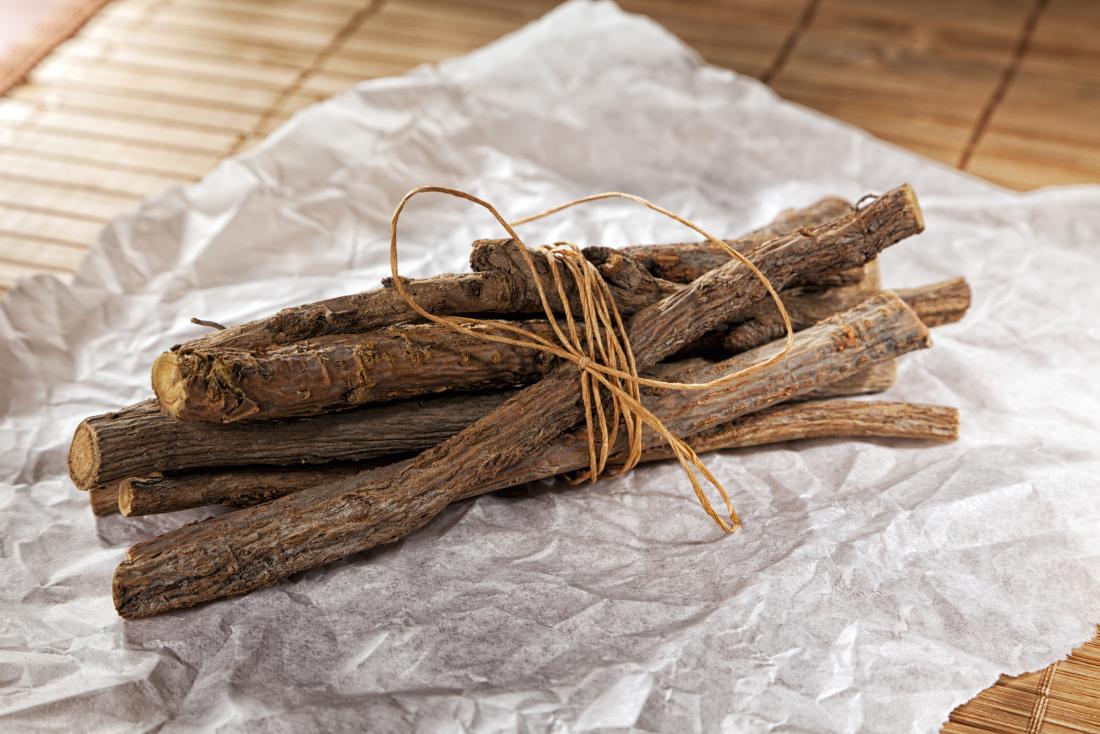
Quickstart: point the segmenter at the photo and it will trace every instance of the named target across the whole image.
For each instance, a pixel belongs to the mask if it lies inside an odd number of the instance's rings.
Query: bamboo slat
[[[28,264],[14,260],[10,260],[5,257],[0,257],[0,288],[9,288],[20,279],[46,273],[65,280],[71,279],[71,272],[67,269],[54,269],[38,264]]]
[[[83,252],[87,247],[87,243],[95,238],[102,227],[102,222],[72,217],[64,213],[53,213],[30,207],[0,203],[0,234],[12,239],[37,243],[43,241],[67,244],[71,248],[78,248]],[[79,260],[69,261],[69,267],[75,267]],[[28,250],[37,249],[35,245]]]
[[[38,183],[49,184],[63,183],[77,190],[83,189],[139,199],[144,196],[158,192],[167,187],[180,183],[180,176],[167,177],[151,173],[119,169],[103,165],[92,160],[63,157],[40,156],[31,151],[13,148],[2,148],[0,152],[0,168],[8,180],[27,180]]]
[[[362,2],[331,3],[323,2],[266,3],[261,6],[253,0],[177,0],[177,7],[182,8],[201,7],[250,12],[255,12],[259,9],[268,14],[291,20],[321,21],[330,20],[345,22],[355,12],[362,7]],[[161,0],[135,0],[149,4],[156,3]]]
[[[278,66],[232,57],[202,55],[170,49],[152,49],[135,45],[120,45],[116,42],[97,39],[75,38],[56,49],[51,59],[63,59],[76,66],[107,62],[114,68],[155,77],[199,78],[240,85],[244,84],[282,91],[296,79],[300,71],[290,66]]]
[[[53,135],[84,139],[107,140],[158,149],[168,149],[220,156],[236,141],[240,134],[236,132],[194,128],[186,125],[167,125],[163,123],[86,112],[79,109],[55,109],[50,107],[28,104],[26,115],[17,122],[5,119],[5,113],[11,106],[0,99],[0,127],[17,127]]]
[[[943,730],[945,734],[1093,734],[1100,732],[1100,631],[1094,638],[1073,652],[1067,659],[1040,671],[1015,677],[1003,675],[998,682],[971,701],[956,708]]]
[[[957,163],[1011,55],[1019,28],[1028,12],[1031,0],[968,3],[969,19],[958,3],[923,2],[916,11],[908,2],[859,3],[848,0],[824,1],[784,67],[773,80],[773,86],[781,94],[953,165]],[[888,94],[890,105],[880,104]]]
[[[33,83],[28,83],[10,90],[9,97],[38,103],[45,107],[65,108],[85,112],[112,115],[124,119],[139,119],[167,125],[184,124],[202,129],[211,129],[234,132],[252,125],[263,113],[259,111],[245,111],[190,103],[186,100],[169,100],[124,93],[76,87],[41,86]]]
[[[14,253],[13,257],[7,259],[27,265],[40,264],[44,269],[70,272],[74,270],[86,252],[86,246],[41,234],[28,238],[16,227],[11,230],[0,230],[0,251]],[[9,212],[5,206],[0,212],[8,222]]]
[[[218,38],[240,45],[276,49],[287,49],[308,54],[327,45],[335,29],[331,26],[325,28],[289,23],[275,16],[261,12],[249,13],[247,17],[226,15],[219,6],[194,6],[177,13],[174,4],[166,4],[157,9],[151,17],[143,10],[131,11],[126,4],[109,4],[94,21],[96,27],[116,21],[131,28],[136,24],[162,32]]]
[[[673,11],[668,0],[626,0],[622,5],[627,9],[653,17],[702,54],[709,61],[761,79],[768,74],[782,53],[784,46],[799,25],[807,7],[807,0],[777,0],[773,2],[758,0],[712,0],[684,4]]]
[[[244,31],[251,33],[262,27],[265,42],[270,39],[326,44],[332,35],[337,32],[354,10],[352,6],[329,9],[335,11],[325,15],[298,14],[288,16],[277,4],[263,5],[252,4],[202,3],[190,2],[185,5],[174,3],[152,8],[147,4],[143,7],[127,3],[106,6],[100,15],[107,17],[138,18],[148,17],[150,10],[155,11],[157,19],[192,27],[199,24],[233,33]]]

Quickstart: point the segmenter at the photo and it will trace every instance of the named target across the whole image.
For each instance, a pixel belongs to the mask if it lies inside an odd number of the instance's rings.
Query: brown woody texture
[[[278,454],[278,470],[250,465],[248,451],[253,445],[248,431],[245,435],[236,466],[225,467],[200,464],[196,470],[163,472],[154,462],[146,474],[92,488],[92,493],[109,486],[115,497],[115,505],[108,511],[106,498],[101,499],[101,514],[118,511],[118,498],[126,492],[124,485],[129,483],[141,497],[135,499],[126,515],[152,514],[217,503],[221,487],[233,487],[251,497],[253,480],[266,483],[265,477],[290,476],[301,468],[300,477],[325,475],[308,473],[313,469],[323,470],[333,465],[362,468],[365,462],[334,461],[324,464],[308,464],[292,442],[282,446],[282,453]],[[381,440],[389,439],[396,449],[371,462],[383,461],[387,457],[426,448],[439,442],[441,426],[453,427],[453,434],[487,412],[483,399],[467,401],[459,399],[416,402],[419,412],[414,418],[392,426],[392,432],[372,442],[375,451],[385,451]],[[824,399],[883,392],[896,381],[896,365],[892,359],[868,366],[849,376],[797,396],[795,400]],[[682,381],[694,371],[706,365],[708,361],[695,358],[659,364],[647,373],[668,381]],[[340,431],[340,440],[350,441],[351,445],[329,444],[327,435],[320,436],[310,458],[315,460],[329,445],[333,454],[344,455],[357,449],[355,430]],[[200,436],[218,450],[224,452],[227,443],[233,443],[235,431],[218,431]],[[164,422],[173,422],[155,409],[146,413],[150,433],[155,436]],[[171,492],[178,483],[189,488],[173,494],[176,499],[150,497],[155,488],[164,488]],[[362,417],[363,431],[376,427],[370,417],[376,410],[371,407],[354,412]],[[327,422],[304,419],[320,431],[327,431]],[[272,447],[261,443],[264,458],[273,459]],[[498,393],[491,405],[500,404],[510,393]],[[255,503],[236,502],[231,495],[224,503],[239,506]],[[266,425],[280,427],[293,421],[273,421]],[[436,428],[432,433],[420,430],[426,424]],[[254,489],[257,496],[263,496],[265,489],[261,486]],[[159,509],[142,511],[142,506]]]
[[[299,416],[416,394],[521,384],[544,372],[551,361],[536,351],[485,342],[475,337],[485,326],[470,327],[468,337],[432,324],[401,324],[349,334],[327,334],[283,344],[254,345],[250,348],[190,345],[178,346],[156,358],[152,371],[152,385],[161,409],[176,419],[230,422]],[[537,310],[540,299],[526,261],[511,240],[488,240],[475,243],[470,262],[476,271],[507,275],[512,283],[507,304],[488,299],[472,310],[467,300],[437,309],[439,313]],[[680,291],[684,286],[655,278],[629,257],[608,248],[586,248],[585,254],[609,285],[618,309],[625,316]],[[528,251],[552,309],[562,311],[550,266],[543,254]],[[567,279],[563,286],[574,313],[580,312],[575,285]],[[522,325],[544,338],[553,336],[548,325],[525,321]],[[433,280],[437,292],[447,292],[452,275]],[[447,299],[440,295],[432,300],[441,303]]]
[[[971,295],[969,286],[963,277],[919,287],[894,290],[898,295],[909,304],[927,326],[938,326],[958,321],[964,316],[970,305]],[[782,294],[783,300],[796,330],[805,328],[831,315],[851,307],[867,297],[869,276],[857,284],[824,289],[789,289]],[[784,325],[776,309],[762,302],[753,308],[749,318],[727,330],[722,339],[722,349],[733,353],[757,346],[781,337],[785,334]]]
[[[285,418],[314,414],[400,398],[451,391],[473,391],[529,383],[548,370],[553,358],[539,351],[485,341],[476,334],[490,332],[484,325],[471,325],[461,334],[436,324],[402,324],[358,334],[327,335],[259,352],[231,349],[174,351],[159,357],[154,368],[153,384],[161,409],[176,419],[232,423],[245,419]],[[554,338],[546,321],[522,321],[515,324],[543,338]]]
[[[311,462],[335,459],[360,459],[406,450],[399,446],[379,449],[375,446],[380,435],[387,435],[401,421],[395,411],[382,407],[366,421],[362,413],[348,413],[341,417],[331,416],[323,428],[304,422],[285,422],[269,425],[272,435],[245,425],[225,426],[222,433],[203,433],[214,426],[199,428],[156,418],[149,404],[140,404],[120,411],[90,418],[77,427],[69,457],[70,473],[78,488],[86,488],[110,481],[162,470],[169,471],[205,466],[260,463],[284,463],[282,457],[268,455],[282,446],[300,446],[296,460]],[[422,427],[429,436],[440,440],[466,424],[444,419],[441,423],[430,422]],[[363,431],[361,449],[349,446],[349,434]],[[463,417],[441,410],[449,404],[437,402],[441,415]],[[409,415],[420,415],[420,406],[414,406]],[[492,397],[480,396],[481,401],[492,401]]]
[[[885,401],[812,401],[779,406],[755,413],[691,437],[688,442],[697,453],[762,445],[809,438],[904,438],[916,440],[947,441],[957,439],[958,413],[954,408]],[[116,494],[110,501],[127,516],[151,515],[210,505],[251,506],[324,483],[355,476],[365,481],[375,481],[381,468],[353,463],[342,463],[322,467],[242,468],[219,471],[203,471],[180,475],[128,479],[119,483]],[[486,493],[507,482],[518,484],[546,477],[529,477],[519,464],[500,474],[495,482],[482,488]],[[654,446],[642,454],[644,462],[673,458],[667,446]],[[548,463],[565,464],[562,459]]]
[[[255,423],[219,424],[175,421],[161,412],[152,400],[86,419],[77,427],[69,454],[70,476],[79,489],[93,489],[131,477],[201,468],[259,464],[268,465],[321,464],[336,461],[361,460],[422,450],[451,436],[515,394],[512,390],[408,400],[306,418]],[[894,383],[894,365],[882,362],[811,394],[817,398],[857,395],[884,391]],[[674,382],[680,380],[677,361],[655,366],[649,373]]]
[[[69,474],[78,488],[87,489],[127,478],[158,472],[246,464],[278,465],[367,459],[418,450],[448,438],[507,399],[511,392],[487,392],[386,403],[357,410],[299,419],[225,425],[174,420],[161,412],[153,399],[117,411],[88,418],[77,427],[69,454]]]
[[[260,349],[328,334],[359,332],[417,319],[416,315],[391,286],[379,290],[343,296],[284,309],[273,316],[235,326],[186,342],[180,349],[206,349],[221,348]],[[417,302],[433,314],[487,313],[538,313],[541,309],[525,268],[496,269],[491,253],[501,253],[500,243],[488,241],[475,248],[471,258],[476,272],[462,275],[444,275],[407,282],[406,286]],[[851,210],[851,204],[836,198],[828,198],[806,208],[787,211],[769,225],[729,243],[740,251],[751,249],[773,236],[793,231],[799,227],[822,224]],[[713,261],[712,268],[729,260],[727,256]]]
[[[704,273],[725,263],[730,257],[724,250],[706,241],[698,242],[645,245],[626,245],[621,251],[631,256],[656,277],[679,283],[689,283]],[[803,227],[821,224],[851,212],[853,208],[849,201],[836,197],[828,197],[804,209],[783,210],[771,223],[742,237],[732,240],[726,240],[726,244],[750,258],[754,248],[776,235],[789,233]],[[837,271],[808,274],[792,281],[792,285],[814,285],[827,286],[857,283],[861,276],[857,269],[841,269]]]
[[[121,485],[119,481],[91,488],[88,493],[88,497],[91,509],[94,515],[99,516],[109,515],[119,511],[119,502]]]
[[[798,335],[791,358],[800,369],[789,373],[789,363],[777,364],[759,372],[737,388],[717,387],[701,392],[647,392],[647,402],[663,420],[680,411],[687,417],[678,425],[699,430],[730,420],[729,407],[742,408],[747,412],[770,405],[782,394],[789,400],[796,400],[860,372],[866,372],[869,365],[892,363],[894,357],[929,344],[927,330],[895,296],[887,294],[875,298],[855,309]],[[560,472],[548,470],[574,461],[582,463],[587,454],[587,442],[582,432],[578,431],[540,453],[526,456],[517,471],[535,471],[547,476]],[[679,365],[660,365],[665,375],[687,380],[708,380],[744,366],[779,348],[773,344],[751,353],[716,363],[703,360],[687,360]],[[169,534],[134,547],[143,551],[172,544]],[[853,327],[867,330],[852,342]],[[411,465],[411,460],[400,465],[402,469]],[[502,486],[495,479],[489,486]]]
[[[294,417],[344,409],[364,404],[432,393],[506,387],[531,382],[543,374],[554,361],[536,350],[478,340],[474,334],[487,331],[483,325],[469,326],[469,337],[433,323],[391,326],[359,334],[330,335],[275,348],[261,353],[230,349],[171,352],[158,359],[153,382],[162,409],[175,418],[216,422]],[[877,270],[872,262],[858,284],[815,290],[787,289],[782,297],[797,331],[854,305],[879,289]],[[960,319],[969,304],[969,290],[962,278],[899,293],[929,326]],[[753,307],[751,317],[723,332],[720,351],[727,354],[743,351],[784,336],[784,325],[773,303],[767,301]],[[550,340],[554,334],[544,320],[516,322],[521,327]]]
[[[286,575],[398,538],[424,525],[453,499],[486,482],[522,458],[530,456],[580,419],[574,368],[564,364],[453,437],[419,455],[391,482],[401,496],[378,505],[371,502],[370,489],[348,481],[317,487],[217,519],[213,542],[172,544],[172,532],[162,537],[163,551],[129,560],[115,571],[115,605],[123,616],[140,616],[263,587]],[[861,266],[887,246],[924,228],[913,190],[904,186],[889,192],[864,209],[817,227],[769,240],[755,257],[757,267],[781,289],[799,275]],[[681,291],[639,311],[629,322],[628,332],[638,367],[645,369],[703,334],[733,319],[764,295],[764,287],[741,262],[732,262],[706,274]],[[883,321],[866,315],[862,323],[850,326],[832,348],[839,351],[859,345],[859,328]],[[877,305],[895,304],[924,330],[911,310],[894,296]]]

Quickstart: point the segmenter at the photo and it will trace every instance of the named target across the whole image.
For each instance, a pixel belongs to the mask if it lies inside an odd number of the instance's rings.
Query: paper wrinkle
[[[301,113],[253,151],[223,163],[201,182],[154,196],[109,226],[71,284],[39,276],[16,287],[0,304],[0,731],[197,731],[422,731],[933,732],[953,708],[1006,673],[1040,669],[1092,635],[1100,596],[1100,477],[1099,290],[1100,189],[1085,186],[1015,194],[885,144],[845,124],[780,100],[759,82],[708,66],[667,32],[606,2],[573,2],[485,49],[400,78],[371,81]],[[211,513],[200,509],[169,517],[95,519],[66,477],[67,444],[79,419],[147,397],[151,362],[160,350],[203,333],[190,316],[233,324],[305,301],[371,288],[388,272],[388,221],[401,194],[423,183],[465,188],[515,218],[577,196],[608,190],[636,192],[725,235],[760,226],[783,209],[835,194],[854,199],[904,182],[913,183],[925,208],[927,232],[883,254],[884,283],[906,287],[964,274],[974,288],[974,306],[965,322],[934,330],[935,349],[905,357],[890,398],[957,405],[962,412],[962,438],[946,447],[891,440],[821,440],[708,455],[705,462],[731,490],[746,526],[723,539],[699,509],[678,467],[663,463],[582,488],[546,481],[452,507],[415,535],[241,598],[125,624],[114,615],[110,577],[128,545]],[[461,270],[474,238],[502,236],[486,214],[465,204],[423,197],[401,222],[401,270],[410,277]],[[683,241],[692,234],[629,203],[615,201],[576,210],[522,229],[530,244],[564,238],[583,243]]]

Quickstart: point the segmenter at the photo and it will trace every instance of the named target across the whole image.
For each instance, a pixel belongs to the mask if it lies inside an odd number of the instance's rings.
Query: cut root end
[[[96,437],[95,430],[86,422],[82,422],[75,431],[68,458],[68,466],[71,479],[80,490],[89,490],[98,483],[101,460],[98,442]]]
[[[152,387],[162,410],[172,417],[179,418],[186,403],[186,391],[177,353],[173,352],[164,352],[155,361],[152,368]]]

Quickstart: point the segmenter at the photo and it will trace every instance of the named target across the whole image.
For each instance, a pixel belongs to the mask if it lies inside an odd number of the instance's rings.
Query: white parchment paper
[[[1099,189],[1086,187],[1013,194],[875,140],[859,131],[778,99],[760,83],[707,65],[659,26],[606,3],[577,2],[471,56],[395,79],[376,80],[302,113],[253,152],[225,163],[199,184],[162,193],[111,225],[70,286],[42,276],[18,286],[0,305],[0,731],[591,731],[935,731],[951,709],[1006,673],[1043,667],[1089,637],[1100,618],[1100,386]],[[636,192],[728,235],[762,224],[782,209],[834,193],[854,198],[907,181],[915,184],[927,212],[927,232],[882,257],[887,285],[913,285],[963,273],[974,286],[975,304],[965,323],[935,330],[935,349],[904,358],[894,398],[958,405],[965,425],[958,444],[933,447],[894,442],[821,441],[712,455],[708,463],[733,491],[746,525],[735,537],[720,537],[673,465],[643,467],[626,478],[572,490],[551,483],[455,506],[414,537],[240,598],[130,624],[117,619],[109,596],[111,572],[128,544],[181,523],[181,517],[95,520],[64,471],[68,440],[80,419],[148,396],[148,367],[158,351],[198,334],[191,315],[235,323],[295,303],[372,287],[385,272],[388,216],[404,191],[427,182],[461,187],[496,202],[510,217],[603,189]],[[499,234],[481,210],[442,199],[414,203],[403,225],[403,270],[413,276],[461,269],[472,238]],[[684,239],[682,230],[631,204],[603,203],[527,229],[533,242],[556,236],[607,244]]]

